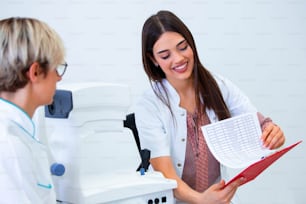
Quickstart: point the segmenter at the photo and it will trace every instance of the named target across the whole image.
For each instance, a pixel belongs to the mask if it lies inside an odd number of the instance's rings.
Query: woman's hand
[[[202,201],[198,203],[204,203],[223,204],[229,204],[235,193],[237,189],[244,180],[244,178],[242,178],[230,184],[224,188],[225,184],[224,180],[222,180],[218,183],[213,185],[205,191],[202,194],[203,200],[200,200]]]
[[[243,184],[244,178],[239,179],[225,187],[225,183],[223,179],[218,183],[211,186],[205,191],[201,193],[193,190],[177,175],[172,162],[171,157],[167,156],[152,158],[150,162],[154,169],[154,170],[162,172],[166,178],[173,179],[177,181],[177,187],[174,191],[174,196],[179,200],[191,204],[229,204],[235,193],[239,185]]]
[[[278,148],[283,145],[285,141],[285,137],[283,132],[280,127],[271,122],[272,123],[266,124],[268,125],[264,128],[263,133],[261,137],[264,146],[270,149],[274,149]]]

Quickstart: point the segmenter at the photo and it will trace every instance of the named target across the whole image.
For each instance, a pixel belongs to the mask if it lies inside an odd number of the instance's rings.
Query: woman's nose
[[[176,63],[180,63],[184,58],[184,56],[179,52],[175,52],[173,56],[174,56],[174,62]]]

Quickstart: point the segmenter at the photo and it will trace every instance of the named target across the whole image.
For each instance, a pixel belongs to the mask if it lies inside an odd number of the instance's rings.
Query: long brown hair
[[[164,72],[156,67],[150,58],[153,54],[153,46],[162,34],[168,31],[175,32],[181,34],[186,40],[193,51],[194,55],[194,68],[193,70],[194,84],[196,95],[196,99],[197,111],[201,113],[203,111],[203,105],[202,101],[204,101],[206,108],[214,110],[219,120],[225,119],[231,116],[225,103],[217,83],[211,74],[200,62],[193,37],[190,31],[184,23],[175,15],[169,11],[159,11],[157,14],[153,15],[146,20],[143,26],[142,35],[142,58],[144,69],[152,85],[153,82],[160,82],[166,77]],[[165,97],[160,89],[153,89],[158,98],[169,108],[172,114],[172,111],[165,86],[161,83],[160,83],[163,90],[166,94]]]

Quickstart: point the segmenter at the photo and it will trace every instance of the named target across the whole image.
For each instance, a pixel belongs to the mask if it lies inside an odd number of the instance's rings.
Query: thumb
[[[216,190],[222,190],[223,189],[225,185],[225,181],[223,179],[221,180],[217,183],[213,185],[212,186],[213,189]]]

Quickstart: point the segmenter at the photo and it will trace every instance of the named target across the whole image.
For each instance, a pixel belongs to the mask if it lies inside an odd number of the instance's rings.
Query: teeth
[[[174,69],[178,70],[183,69],[185,68],[186,64],[186,63],[180,66],[175,67]]]

